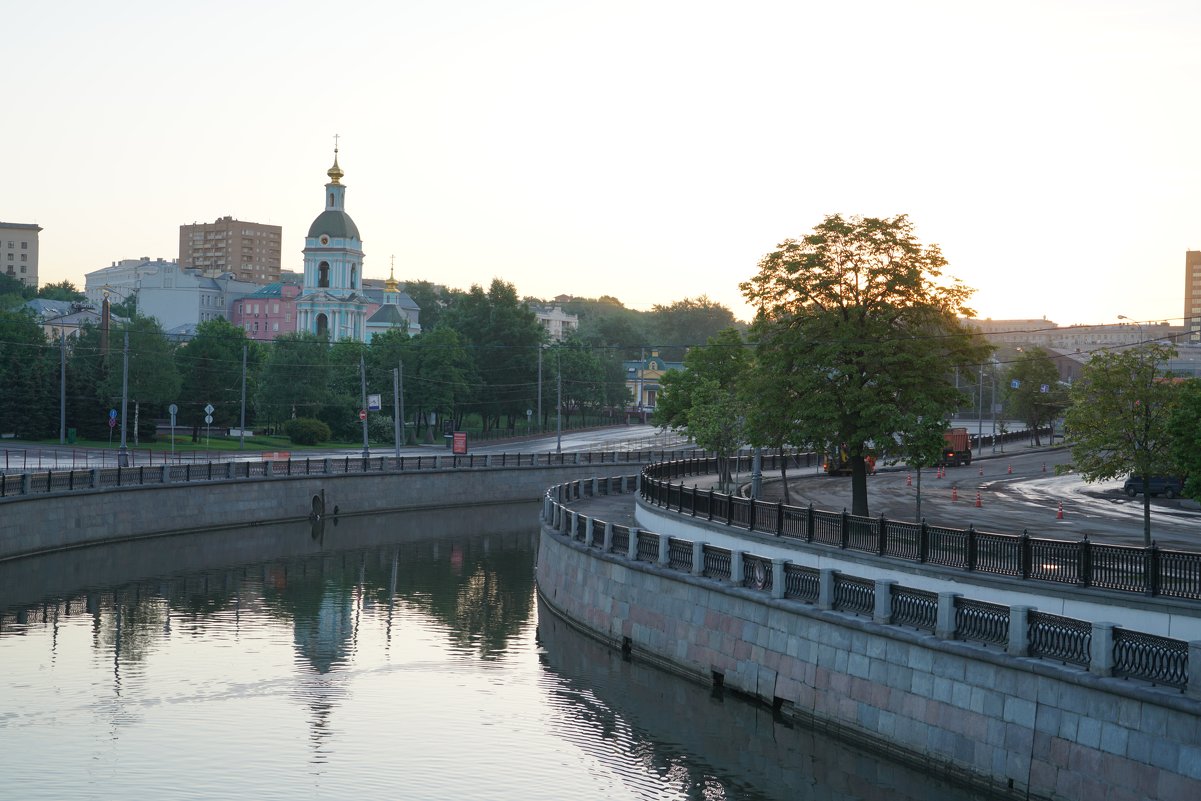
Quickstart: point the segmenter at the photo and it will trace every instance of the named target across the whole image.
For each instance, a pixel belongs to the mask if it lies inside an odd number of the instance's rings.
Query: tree
[[[81,302],[87,300],[86,295],[78,290],[73,283],[68,280],[64,280],[58,283],[52,283],[44,285],[37,291],[37,297],[51,300],[70,301],[76,301]]]
[[[1172,475],[1179,469],[1173,458],[1170,425],[1178,389],[1168,373],[1160,373],[1158,365],[1176,354],[1173,348],[1154,343],[1124,351],[1096,354],[1084,367],[1081,378],[1071,389],[1071,404],[1065,416],[1066,435],[1072,440],[1073,465],[1086,481],[1112,479],[1130,474],[1142,477],[1146,490],[1153,475]],[[1144,545],[1151,545],[1150,492],[1143,492]]]
[[[100,397],[111,403],[119,404],[122,399],[124,344],[124,334],[128,334],[129,349],[127,398],[133,405],[134,442],[138,441],[139,435],[152,439],[154,434],[153,417],[160,414],[165,407],[179,396],[181,378],[174,360],[173,345],[165,336],[158,322],[152,318],[136,316],[127,323],[114,329],[114,335],[110,341],[110,367],[100,386]],[[140,421],[143,403],[148,404],[145,426]]]
[[[684,432],[700,446],[717,454],[719,463],[719,481],[725,489],[731,486],[730,456],[745,442],[745,422],[747,411],[743,386],[751,364],[751,354],[737,329],[728,328],[709,338],[705,345],[690,350],[684,360],[685,369],[669,371],[661,379],[662,386],[653,420],[655,425]]]
[[[56,422],[58,408],[57,369],[59,349],[47,343],[42,328],[28,311],[0,311],[0,388],[0,432],[35,438],[48,436],[53,427],[51,416]]]
[[[243,348],[247,348],[248,396],[253,396],[253,376],[261,359],[261,349],[246,337],[243,329],[220,318],[199,324],[195,336],[176,351],[176,362],[182,381],[178,402],[183,423],[192,423],[192,441],[198,442],[205,415],[204,407],[211,403],[216,409],[213,415],[218,426],[228,426],[241,421],[242,360]]]
[[[1175,462],[1186,477],[1184,492],[1186,496],[1201,501],[1201,381],[1193,379],[1181,383],[1169,421],[1169,434],[1171,441],[1171,451]],[[1144,478],[1144,489],[1147,486]]]
[[[722,304],[711,300],[705,294],[694,299],[686,298],[668,305],[654,305],[650,316],[650,326],[659,346],[660,353],[667,361],[681,361],[688,348],[701,345],[722,330],[739,325],[730,310]]]
[[[865,457],[876,444],[891,442],[919,413],[945,417],[961,397],[950,378],[954,364],[980,362],[986,350],[957,317],[972,314],[966,303],[971,291],[957,281],[941,282],[945,261],[937,245],[923,246],[915,237],[912,223],[903,215],[884,219],[830,215],[802,240],[788,239],[761,259],[757,275],[740,285],[745,297],[758,308],[760,336],[778,338],[777,347],[790,350],[792,371],[777,378],[790,383],[795,405],[777,411],[795,419],[799,436],[810,443],[845,447],[852,463],[852,513],[868,515]]]
[[[1059,383],[1059,372],[1047,351],[1038,346],[1022,352],[1006,371],[1003,377],[1005,405],[1007,411],[1025,422],[1028,428],[1033,431],[1035,446],[1040,444],[1039,429],[1048,425],[1060,415],[1068,403],[1067,392]]]
[[[330,377],[329,358],[329,343],[327,337],[305,332],[282,335],[275,339],[265,362],[256,402],[259,411],[269,424],[278,424],[295,417],[316,417],[326,402]]]

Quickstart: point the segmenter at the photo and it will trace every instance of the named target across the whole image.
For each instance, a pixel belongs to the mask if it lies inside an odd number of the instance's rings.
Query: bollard
[[[951,498],[953,502],[957,501],[958,499],[957,485],[953,485],[952,490],[952,496]]]
[[[1063,505],[1060,501],[1058,505],[1058,510],[1056,519],[1060,520],[1064,519]]]
[[[982,506],[981,492],[978,490],[976,494],[975,507],[980,509]]]

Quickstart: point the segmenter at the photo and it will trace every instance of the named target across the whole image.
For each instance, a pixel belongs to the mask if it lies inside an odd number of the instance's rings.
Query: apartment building
[[[28,286],[38,287],[38,235],[42,228],[34,224],[0,222],[0,271],[7,275],[20,281]]]
[[[263,285],[280,281],[282,227],[238,220],[227,215],[211,223],[196,223],[180,226],[179,264],[184,270],[196,269],[211,277],[228,272],[237,280]]]

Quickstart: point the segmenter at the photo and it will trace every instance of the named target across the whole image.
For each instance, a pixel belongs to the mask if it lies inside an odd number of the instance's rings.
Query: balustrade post
[[[231,461],[226,463],[226,478],[231,480],[234,476],[235,468],[235,463]]]
[[[658,534],[658,556],[657,565],[664,567],[668,566],[670,562],[670,537],[665,534]]]
[[[707,518],[710,522],[713,520],[713,512],[714,490],[711,486],[708,492],[708,509]]]
[[[936,639],[953,640],[956,634],[956,599],[962,597],[960,593],[948,592],[938,592],[935,631]]]
[[[484,467],[492,467],[492,454],[485,454],[484,459]],[[502,465],[503,463],[503,457],[502,459]]]
[[[1093,622],[1091,628],[1089,673],[1103,677],[1109,677],[1113,675],[1114,660],[1113,656],[1114,634],[1115,623],[1107,622]]]
[[[1086,534],[1083,539],[1078,545],[1077,551],[1078,557],[1078,569],[1077,586],[1086,587],[1092,585],[1092,549],[1091,542]]]
[[[161,483],[166,484],[171,483],[171,473],[170,464],[164,463],[161,469]]]
[[[1028,622],[1028,616],[1031,611],[1036,611],[1035,607],[1023,606],[1010,606],[1007,652],[1012,657],[1024,657],[1029,655]]]
[[[1023,529],[1019,542],[1019,569],[1020,577],[1024,580],[1028,580],[1030,576],[1032,561],[1032,547],[1031,540],[1026,529]]]
[[[545,523],[549,520],[552,514],[551,500],[549,496],[544,494],[543,501],[542,519]]]
[[[90,476],[90,482],[89,480],[90,487],[94,489],[100,487],[100,470],[97,468],[92,468],[89,470]]]
[[[967,532],[967,552],[966,557],[967,559],[966,570],[971,571],[975,570],[977,562],[977,541],[976,532],[973,524],[969,524]]]
[[[322,460],[322,474],[329,474],[331,471],[331,459],[327,457]]]
[[[575,511],[569,511],[564,517],[565,526],[564,529],[564,533],[574,540],[577,526],[577,519],[578,513]]]
[[[636,561],[638,553],[638,529],[630,526],[629,531],[627,551],[627,558],[631,561]]]
[[[836,577],[839,571],[828,568],[821,568],[819,571],[819,589],[817,605],[820,610],[833,610],[835,603],[835,583]]]
[[[612,551],[613,541],[613,523],[607,520],[604,525],[603,538],[603,543],[602,548],[603,552],[608,553]]]
[[[892,623],[892,612],[891,603],[892,587],[899,582],[893,579],[876,578],[874,584],[874,600],[873,619],[875,623],[886,625]]]
[[[814,507],[812,502],[810,502],[807,508],[806,531],[806,542],[812,542],[814,538],[814,526],[815,520]]]
[[[740,550],[732,550],[731,555],[730,581],[733,586],[740,587],[744,585],[744,552]]]
[[[694,541],[692,545],[692,568],[691,573],[695,576],[703,576],[705,571],[705,565],[704,550],[705,542]]]
[[[757,511],[757,501],[753,498],[748,498],[748,524],[747,528],[748,532],[754,532],[755,528]]]
[[[594,518],[588,516],[585,520],[585,537],[584,541],[586,546],[591,547],[594,541]]]
[[[726,517],[725,524],[729,527],[732,523],[733,493],[726,495]]]
[[[593,477],[591,480],[591,485],[590,490],[592,498],[598,497],[600,493],[599,490],[599,484],[600,480],[599,477]]]
[[[920,522],[918,537],[918,563],[925,563],[928,558],[929,539],[928,524],[924,517]]]
[[[31,474],[26,472],[21,474],[21,495],[27,495],[31,493]]]
[[[848,547],[849,539],[849,517],[845,506],[841,513],[840,524],[840,548],[845,549]]]
[[[1184,693],[1191,698],[1201,698],[1201,641],[1194,640],[1188,642],[1188,681]]]
[[[697,485],[694,483],[690,496],[690,508],[691,516],[695,519],[697,512],[696,508],[697,502]]]
[[[561,520],[563,511],[562,507],[559,503],[555,503],[553,507],[553,516],[552,525],[555,530],[560,530],[562,525]]]
[[[882,556],[887,553],[887,518],[881,513],[878,524],[879,526],[878,532],[877,553]]]
[[[1149,596],[1157,596],[1159,593],[1160,581],[1160,559],[1159,550],[1157,544],[1153,541],[1151,545],[1146,550],[1146,594]]]
[[[785,560],[782,558],[772,558],[772,582],[771,597],[775,599],[783,599],[785,596],[786,585],[785,572]]]

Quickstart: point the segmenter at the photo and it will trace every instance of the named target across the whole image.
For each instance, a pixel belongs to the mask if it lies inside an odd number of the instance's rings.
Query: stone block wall
[[[1020,798],[1137,800],[1201,798],[1201,705],[1174,692],[1142,688],[1039,660],[1009,657],[995,649],[951,641],[766,595],[590,549],[544,526],[539,550],[538,591],[553,609],[615,646],[703,682],[712,682],[759,699],[792,716],[856,742]]]

